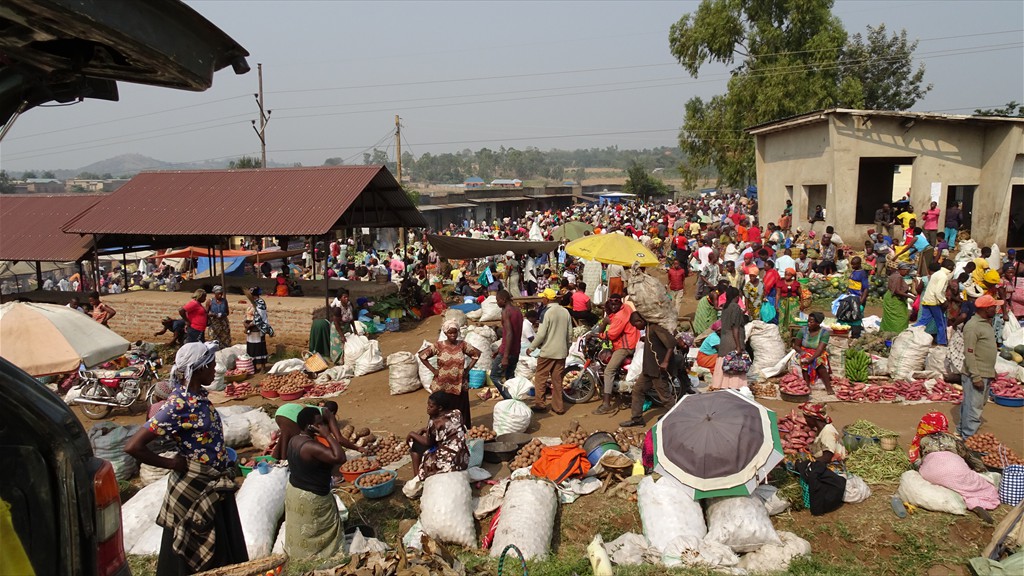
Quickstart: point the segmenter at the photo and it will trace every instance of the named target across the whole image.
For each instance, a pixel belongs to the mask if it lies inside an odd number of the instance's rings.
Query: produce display
[[[814,432],[807,423],[804,414],[798,410],[794,409],[790,414],[780,419],[778,423],[778,427],[783,443],[783,450],[785,455],[790,456],[794,456],[802,452],[806,452],[807,447],[815,440]]]
[[[871,422],[866,420],[861,419],[845,427],[845,431],[851,434],[858,436],[871,438],[894,437],[898,436],[898,434],[890,430],[877,426]]]
[[[871,358],[869,354],[857,348],[851,348],[845,352],[844,366],[845,376],[850,380],[856,382],[867,382],[869,375],[869,370],[871,363]]]
[[[915,401],[928,400],[934,402],[948,402],[959,403],[962,399],[962,392],[957,388],[940,380],[934,380],[929,390],[926,380],[904,381],[897,381],[879,384],[867,384],[859,382],[852,382],[843,378],[833,378],[832,382],[837,399],[849,402],[895,402],[901,398],[906,401]]]
[[[253,373],[247,370],[237,368],[235,369],[227,370],[225,373],[225,377],[232,377],[247,376]]]
[[[351,425],[347,425],[340,430],[342,436],[360,448],[368,447],[377,441],[376,435],[375,437],[368,428],[364,427],[357,429]]]
[[[379,469],[378,461],[367,458],[357,458],[346,462],[339,468],[344,472],[364,472]]]
[[[571,423],[569,428],[562,431],[560,435],[560,438],[563,444],[573,444],[577,446],[582,447],[589,434],[582,429],[577,421],[573,420]]]
[[[230,383],[226,385],[224,392],[225,395],[229,397],[238,399],[245,398],[251,395],[255,392],[253,385],[247,382],[240,383]]]
[[[375,474],[371,474],[367,476],[360,477],[359,482],[359,487],[368,488],[384,484],[392,479],[391,475],[387,473],[377,473]]]
[[[1019,345],[1011,349],[1008,347],[1004,347],[999,354],[1001,358],[1014,362],[1020,365],[1024,366],[1024,345]]]
[[[348,382],[331,382],[327,383],[318,383],[308,390],[306,396],[308,397],[319,398],[333,396],[345,391],[348,386]]]
[[[618,428],[613,435],[616,441],[624,452],[629,450],[632,447],[642,448],[646,435],[646,431],[641,428]]]
[[[267,376],[260,384],[262,390],[267,391],[276,391],[280,394],[287,394],[289,390],[296,392],[310,386],[313,382],[301,371],[296,371],[283,374],[276,374]]]
[[[477,425],[469,429],[466,434],[467,438],[474,439],[480,439],[485,441],[492,441],[496,439],[497,435],[493,430],[484,425]]]
[[[991,393],[997,396],[1008,398],[1024,398],[1024,386],[1023,386],[1007,374],[998,374],[996,378],[991,382],[990,387]]]
[[[912,467],[905,451],[901,450],[883,450],[877,443],[868,443],[849,455],[846,461],[847,472],[861,477],[870,484],[898,482],[902,474]]]
[[[1024,464],[1024,459],[1020,458],[1014,451],[1003,444],[992,433],[982,433],[970,437],[965,440],[965,445],[970,449],[982,453],[981,460],[988,466],[995,468],[1002,468],[1006,465],[1013,464]]]
[[[810,394],[810,386],[801,375],[790,372],[783,376],[779,384],[779,388],[780,392],[796,396]]]
[[[751,391],[755,397],[762,398],[774,398],[778,397],[779,389],[777,385],[771,382],[757,382],[750,385]]]
[[[367,448],[368,452],[376,456],[381,465],[386,466],[391,464],[399,460],[409,454],[409,447],[407,443],[392,433],[387,433],[377,439],[375,443]]]
[[[515,470],[521,468],[530,467],[539,459],[541,451],[545,446],[540,440],[535,438],[521,448],[510,463],[510,469]]]

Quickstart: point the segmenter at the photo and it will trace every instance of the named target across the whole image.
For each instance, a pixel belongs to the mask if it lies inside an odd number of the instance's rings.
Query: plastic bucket
[[[596,466],[606,452],[612,450],[621,452],[620,447],[616,442],[606,442],[591,450],[587,455],[588,460],[592,466]]]
[[[483,387],[486,382],[486,378],[487,374],[485,370],[474,369],[469,371],[469,387],[475,389]]]
[[[482,465],[484,456],[484,448],[483,450],[484,441],[480,438],[467,439],[467,444],[469,451],[469,467],[478,467]]]
[[[606,432],[596,432],[592,434],[584,441],[583,448],[588,454],[603,444],[609,443],[614,445],[615,449],[619,449],[613,436]]]

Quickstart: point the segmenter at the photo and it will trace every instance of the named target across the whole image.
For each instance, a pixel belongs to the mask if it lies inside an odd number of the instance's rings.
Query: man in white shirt
[[[67,278],[63,277],[58,283],[58,289],[61,291],[70,291],[71,286]]]
[[[714,249],[710,247],[706,241],[702,241],[700,248],[698,248],[697,253],[698,259],[700,263],[701,269],[709,263],[709,259]]]
[[[943,262],[942,267],[933,273],[921,298],[921,306],[918,319],[914,326],[925,326],[934,325],[936,342],[940,346],[947,346],[946,329],[946,319],[942,305],[947,301],[946,294],[949,282],[954,268],[954,263],[948,259]]]
[[[52,291],[54,288],[54,283],[52,279],[53,278],[48,278],[44,281],[43,286],[43,290],[48,291]]]
[[[797,269],[796,261],[792,256],[791,249],[788,248],[784,250],[783,255],[777,258],[775,264],[775,268],[784,274],[786,270],[791,268],[795,270]]]

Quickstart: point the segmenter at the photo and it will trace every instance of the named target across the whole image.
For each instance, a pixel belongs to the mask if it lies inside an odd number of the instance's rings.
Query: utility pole
[[[395,114],[395,121],[396,164],[397,178],[400,188],[402,188],[401,143],[401,137],[400,130],[401,128],[399,115]],[[406,247],[406,235],[404,227],[400,227],[399,230],[400,237],[399,239],[403,254],[403,259],[404,259]]]
[[[264,103],[263,87],[262,64],[258,62],[258,93],[254,94],[257,101],[260,114],[259,123],[259,129],[256,128],[256,120],[252,121],[253,128],[261,142],[261,168],[267,168],[266,147],[266,129],[272,110],[265,110]]]

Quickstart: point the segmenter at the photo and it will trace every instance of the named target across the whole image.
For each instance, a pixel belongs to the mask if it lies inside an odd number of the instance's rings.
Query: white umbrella
[[[116,333],[82,313],[64,306],[52,304],[10,302],[0,306],[0,355],[30,374],[40,376],[75,371],[82,363],[91,367],[124,354],[129,346],[129,342]]]

